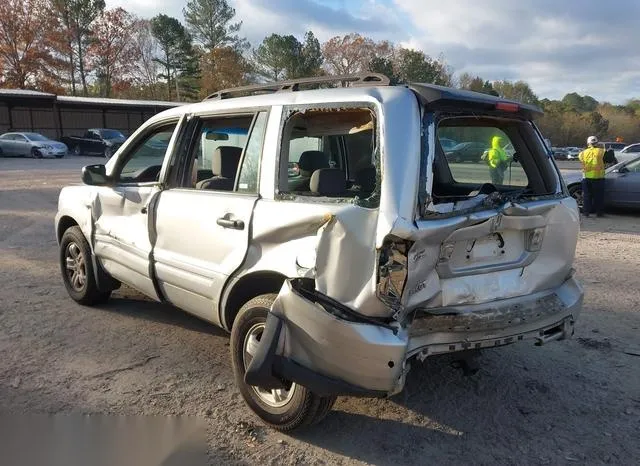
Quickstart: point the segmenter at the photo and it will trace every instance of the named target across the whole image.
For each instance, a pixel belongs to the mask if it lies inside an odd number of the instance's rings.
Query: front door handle
[[[216,223],[224,228],[228,228],[240,230],[243,230],[245,226],[244,222],[242,220],[232,219],[224,217],[220,217],[222,218],[218,218]]]

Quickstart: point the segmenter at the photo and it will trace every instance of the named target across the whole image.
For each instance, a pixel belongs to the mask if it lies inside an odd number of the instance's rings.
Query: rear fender
[[[409,340],[408,331],[400,327],[360,320],[346,308],[330,306],[331,299],[325,299],[310,288],[306,289],[303,280],[286,280],[271,309],[265,332],[257,351],[244,379],[251,385],[270,386],[273,380],[284,379],[299,383],[320,394],[344,394],[370,396],[390,394],[401,390],[406,372],[405,355]],[[322,303],[312,301],[316,295]]]

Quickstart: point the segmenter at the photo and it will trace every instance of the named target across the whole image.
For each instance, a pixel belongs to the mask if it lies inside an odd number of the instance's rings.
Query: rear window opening
[[[294,109],[285,123],[281,148],[279,190],[280,197],[302,196],[314,198],[328,198],[341,199],[372,207],[377,205],[379,179],[375,117],[372,109],[353,107],[340,108],[312,109],[298,111]]]
[[[438,121],[435,136],[435,151],[432,169],[431,203],[428,209],[440,213],[472,209],[484,206],[493,199],[501,202],[510,199],[554,194],[557,190],[557,177],[539,136],[530,122],[515,119],[469,116],[445,116]]]

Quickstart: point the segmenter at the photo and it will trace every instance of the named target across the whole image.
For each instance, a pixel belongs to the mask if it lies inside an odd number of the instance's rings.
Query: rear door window
[[[301,196],[349,198],[368,206],[377,203],[377,196],[373,196],[376,191],[377,181],[377,169],[375,121],[375,115],[372,109],[364,107],[346,107],[342,105],[336,108],[290,108],[291,114],[284,126],[281,147],[281,164],[288,164],[280,167],[279,192]]]

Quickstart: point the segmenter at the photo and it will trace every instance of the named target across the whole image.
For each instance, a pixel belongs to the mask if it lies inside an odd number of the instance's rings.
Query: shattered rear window
[[[377,207],[379,203],[379,159],[374,111],[369,108],[343,106],[339,108],[329,107],[304,109],[300,108],[292,108],[284,123],[280,158],[281,162],[278,197],[282,199],[295,199],[303,196],[306,202],[351,202],[366,207]]]

